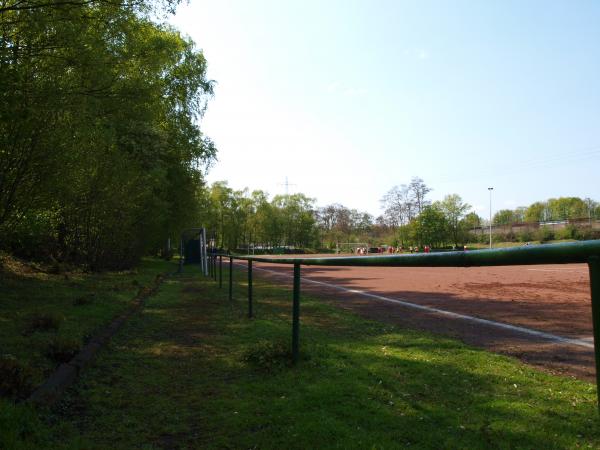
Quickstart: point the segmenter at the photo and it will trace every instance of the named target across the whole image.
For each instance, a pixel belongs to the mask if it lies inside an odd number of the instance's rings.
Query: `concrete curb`
[[[147,288],[141,288],[133,300],[133,304],[124,312],[114,319],[88,342],[69,362],[61,364],[42,385],[40,385],[24,402],[40,406],[49,407],[56,403],[64,393],[75,381],[83,369],[91,363],[98,353],[107,343],[122,327],[132,315],[140,311],[149,297],[155,294],[166,277],[163,273],[156,276],[152,286]]]

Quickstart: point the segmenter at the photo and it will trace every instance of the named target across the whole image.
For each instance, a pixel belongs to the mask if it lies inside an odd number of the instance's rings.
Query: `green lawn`
[[[157,274],[175,271],[174,263],[153,259],[144,260],[136,270],[120,272],[111,272],[92,274],[80,272],[53,274],[34,269],[15,260],[3,257],[5,269],[0,271],[0,357],[10,355],[31,370],[33,385],[40,384],[59,363],[49,353],[49,343],[58,342],[63,345],[80,346],[99,328],[108,323],[119,313],[125,310],[141,287],[151,285]]]
[[[297,367],[288,367],[291,313],[290,291],[265,281],[255,280],[256,319],[247,319],[244,286],[236,283],[236,300],[230,305],[225,286],[221,291],[211,281],[188,269],[184,274],[169,278],[139,316],[126,325],[55,410],[42,412],[0,403],[0,446],[31,448],[131,449],[186,448],[435,448],[600,448],[600,421],[596,407],[596,387],[570,378],[555,377],[524,366],[519,361],[475,349],[452,340],[365,320],[306,296],[302,298],[301,338],[302,358]],[[243,271],[236,278],[245,280]]]
[[[523,246],[526,244],[523,242],[515,242],[510,241],[506,242],[493,242],[493,248],[499,248],[516,247]],[[489,244],[485,243],[471,243],[467,244],[468,248],[475,249],[485,249],[489,248]],[[567,242],[578,242],[574,239],[562,239],[558,240],[554,240],[546,242],[546,244],[553,244]],[[533,240],[529,242],[532,245],[536,245],[542,243],[538,240]]]

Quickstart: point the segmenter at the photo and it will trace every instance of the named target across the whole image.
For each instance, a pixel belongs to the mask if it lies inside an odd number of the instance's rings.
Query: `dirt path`
[[[592,381],[595,377],[589,283],[586,264],[567,265],[523,266],[480,268],[383,268],[361,267],[302,267],[303,291],[322,294],[339,306],[355,311],[366,317],[456,337],[470,344],[517,357],[530,364],[537,365],[550,372],[575,376]],[[453,317],[433,311],[419,310],[389,301],[373,298],[373,295],[458,314],[521,327],[579,341],[582,345],[554,342],[546,338],[475,321]],[[258,271],[266,276],[290,276],[292,267],[273,264],[257,264],[256,267],[270,271]],[[340,286],[357,292],[335,288]],[[305,282],[310,279],[320,284]]]

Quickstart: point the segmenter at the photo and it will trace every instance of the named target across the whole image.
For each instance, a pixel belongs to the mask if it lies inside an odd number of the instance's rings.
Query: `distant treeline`
[[[0,249],[25,257],[79,264],[95,269],[130,267],[143,254],[161,246],[168,235],[176,235],[184,226],[198,223],[200,206],[197,200],[203,179],[203,171],[215,156],[214,144],[199,131],[198,122],[212,93],[212,82],[206,78],[206,62],[201,51],[175,30],[152,19],[172,12],[178,1],[140,0],[129,2],[98,0],[60,2],[29,0],[6,0],[0,5]]]
[[[336,203],[318,208],[316,201],[302,194],[278,195],[272,198],[264,191],[233,190],[224,182],[216,182],[202,194],[202,208],[205,224],[216,233],[217,246],[233,250],[244,251],[250,248],[266,249],[286,246],[299,248],[332,249],[336,247],[336,243],[361,242],[377,245],[384,244],[399,246],[431,245],[435,247],[461,246],[468,243],[488,240],[490,235],[470,231],[486,224],[458,194],[447,195],[442,201],[431,202],[427,197],[431,190],[422,179],[415,177],[407,184],[394,187],[384,195],[381,201],[384,213],[377,217]],[[517,208],[532,219],[550,219],[583,217],[600,217],[600,209],[598,203],[588,199],[562,198],[535,203],[527,208]],[[538,230],[524,230],[522,235],[507,233],[495,235],[493,240],[549,240],[555,238],[575,238],[594,237],[571,227],[556,232],[543,227]],[[497,213],[493,221],[500,224],[507,215],[505,210]],[[545,206],[538,215],[539,205]]]
[[[578,197],[561,197],[559,198],[552,198],[542,202],[536,202],[527,207],[523,206],[512,209],[504,209],[495,213],[493,217],[493,225],[506,225],[516,223],[529,223],[580,219],[600,217],[600,204],[589,198],[582,199]]]
[[[449,195],[441,202],[430,203],[425,196],[430,190],[420,178],[414,178],[410,187],[414,192],[415,204],[406,213],[401,199],[412,199],[414,195],[402,196],[402,188],[395,188],[383,198],[386,214],[375,218],[370,214],[336,204],[317,208],[315,200],[302,194],[278,195],[270,199],[267,193],[262,191],[233,190],[224,182],[217,182],[204,192],[201,202],[205,225],[216,234],[217,246],[233,250],[243,250],[251,247],[263,249],[280,247],[312,248],[316,249],[335,248],[337,242],[369,242],[374,244],[413,245],[425,243],[437,246],[453,243],[457,245],[467,240],[470,235],[468,231],[479,224],[480,219],[473,213],[468,213],[469,206],[457,195]]]

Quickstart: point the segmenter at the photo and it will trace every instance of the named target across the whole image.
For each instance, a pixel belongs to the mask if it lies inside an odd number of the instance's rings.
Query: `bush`
[[[13,355],[0,355],[0,396],[14,400],[27,398],[33,389],[33,372],[29,366],[19,361]]]
[[[529,242],[535,240],[534,238],[534,234],[530,229],[526,229],[524,230],[519,232],[516,237],[519,242]]]
[[[587,228],[588,229],[583,229],[579,231],[579,235],[581,240],[587,240],[600,239],[600,230],[594,230]]]
[[[35,313],[28,318],[28,322],[25,330],[25,334],[30,334],[37,331],[57,331],[64,319],[62,316],[54,313]]]
[[[272,372],[283,369],[285,367],[290,366],[292,356],[288,344],[281,341],[272,342],[270,341],[260,341],[245,352],[243,356],[243,360],[261,371],[268,372]]]
[[[47,348],[46,355],[52,360],[59,363],[65,363],[72,359],[79,351],[81,346],[79,341],[70,338],[56,337],[50,341]]]
[[[571,224],[569,224],[564,228],[557,231],[556,236],[557,239],[580,239],[581,235],[579,229],[575,226]]]
[[[31,212],[12,225],[0,228],[3,237],[2,242],[2,249],[7,251],[15,256],[29,260],[47,262],[51,262],[51,256],[58,253],[58,247],[55,232],[57,225],[55,214],[48,212]]]
[[[542,226],[537,232],[537,237],[540,242],[543,243],[550,241],[555,239],[555,235],[554,231],[550,228],[546,226]]]

